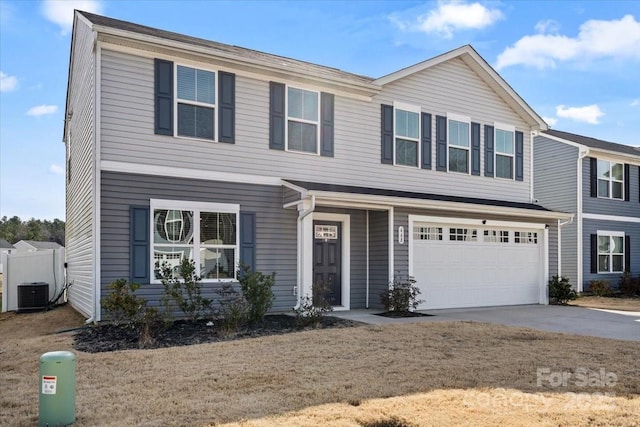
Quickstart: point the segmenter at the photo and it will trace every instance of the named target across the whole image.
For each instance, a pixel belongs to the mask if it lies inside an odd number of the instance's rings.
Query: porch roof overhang
[[[573,214],[549,210],[537,204],[499,200],[426,193],[421,193],[397,190],[353,186],[290,180],[282,180],[284,186],[300,193],[300,200],[286,203],[284,207],[291,207],[300,203],[303,199],[313,197],[316,205],[349,208],[380,210],[396,207],[416,208],[463,213],[469,213],[502,215],[546,221],[553,220],[567,220],[573,218]]]

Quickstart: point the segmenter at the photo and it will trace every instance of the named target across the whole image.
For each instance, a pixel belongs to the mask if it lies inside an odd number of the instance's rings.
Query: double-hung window
[[[515,147],[514,139],[515,129],[507,126],[503,126],[496,124],[495,129],[495,176],[500,178],[513,179],[514,175],[514,163]]]
[[[469,173],[470,149],[470,121],[465,118],[448,115],[448,147],[449,161],[448,170],[454,172]]]
[[[598,232],[597,238],[598,248],[598,273],[619,273],[623,272],[625,263],[624,261],[625,251],[624,245],[625,243],[625,238],[624,233],[605,232],[603,233]]]
[[[621,163],[617,163],[604,160],[598,160],[597,163],[597,193],[598,197],[607,198],[620,199],[624,199],[624,165]]]
[[[395,125],[394,134],[395,164],[400,165],[418,167],[419,152],[420,146],[419,142],[420,138],[420,108],[408,105],[394,103],[394,121]]]
[[[216,136],[215,125],[216,94],[215,87],[216,76],[215,72],[184,66],[176,65],[176,87],[177,135],[187,137],[202,139],[215,140]]]
[[[320,94],[317,92],[291,87],[287,87],[287,149],[290,151],[318,154],[319,128]]]
[[[239,205],[210,203],[185,202],[151,199],[152,270],[154,274],[153,279],[160,280],[160,268],[164,265],[170,268],[175,276],[178,277],[180,264],[183,259],[192,259],[196,266],[196,274],[204,280],[235,280],[239,246],[237,229],[239,210]]]

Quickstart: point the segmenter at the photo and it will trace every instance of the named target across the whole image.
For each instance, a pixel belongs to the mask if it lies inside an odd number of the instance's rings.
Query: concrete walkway
[[[375,315],[383,310],[355,310],[343,312],[332,312],[333,316],[377,325],[407,323],[443,321],[474,321],[529,328],[547,331],[606,338],[640,341],[640,312],[630,312],[585,308],[572,306],[540,305],[526,305],[522,306],[512,306],[481,308],[434,310],[420,311],[433,315],[428,317],[419,317],[395,319]]]

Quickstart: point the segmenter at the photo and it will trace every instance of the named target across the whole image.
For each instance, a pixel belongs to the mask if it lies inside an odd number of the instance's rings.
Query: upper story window
[[[177,65],[176,71],[177,135],[194,138],[215,140],[215,119],[216,97],[215,84],[216,76],[215,72],[185,66]]]
[[[624,165],[621,163],[617,163],[604,160],[597,160],[597,196],[605,198],[622,199],[624,198]]]
[[[467,119],[449,116],[448,123],[448,149],[449,159],[448,170],[454,172],[469,173],[470,149],[470,121]]]
[[[514,136],[515,130],[511,130],[496,126],[495,131],[495,176],[500,178],[513,179],[514,175],[514,161],[515,149]]]
[[[154,273],[153,279],[160,280],[160,267],[165,263],[177,276],[182,259],[192,259],[197,267],[196,273],[204,280],[234,280],[238,255],[238,236],[237,229],[239,210],[238,205],[207,203],[194,203],[156,200],[152,200],[151,218],[152,232],[152,246],[151,269]]]
[[[624,233],[604,232],[602,234],[598,232],[597,239],[598,273],[619,273],[623,272],[625,263],[624,261],[625,251],[624,245],[625,243],[625,238]]]
[[[288,87],[287,94],[287,149],[291,151],[295,151],[318,154],[320,97],[318,92],[290,87]]]
[[[395,164],[400,165],[418,167],[419,152],[420,124],[420,113],[419,108],[395,103],[394,105],[395,123],[394,135],[395,155]]]

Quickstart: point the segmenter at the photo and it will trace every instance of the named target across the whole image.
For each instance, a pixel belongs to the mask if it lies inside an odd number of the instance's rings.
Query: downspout
[[[577,161],[577,236],[578,240],[577,245],[577,263],[578,261],[577,270],[577,292],[579,293],[583,292],[583,217],[583,185],[582,162],[585,157],[590,153],[588,148],[584,151],[580,151]]]
[[[297,286],[297,299],[296,304],[294,308],[295,310],[300,309],[302,292],[301,285],[303,278],[302,271],[303,273],[304,259],[304,251],[302,233],[303,235],[303,228],[302,223],[304,218],[310,214],[314,212],[316,205],[316,199],[315,195],[311,195],[311,205],[307,210],[299,211],[298,222],[298,238],[299,252],[298,267],[298,276],[299,278]]]
[[[572,216],[569,220],[562,222],[559,220],[557,220],[558,233],[557,237],[558,255],[557,263],[558,262],[557,274],[560,278],[562,275],[562,259],[561,252],[562,254],[561,235],[561,229],[563,226],[571,224],[573,221],[574,217]]]
[[[370,227],[369,223],[370,219],[369,215],[369,211],[367,208],[366,215],[366,297],[365,308],[369,309],[369,302],[370,280],[370,239],[369,235],[370,231]]]

